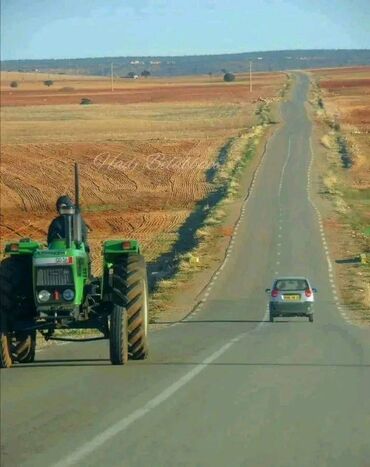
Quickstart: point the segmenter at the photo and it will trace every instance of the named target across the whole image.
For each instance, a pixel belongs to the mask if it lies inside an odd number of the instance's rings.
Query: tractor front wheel
[[[110,360],[113,365],[124,365],[128,360],[128,332],[127,313],[124,307],[120,306],[116,304],[112,304],[112,311],[110,317]]]
[[[15,336],[16,342],[14,348],[14,358],[20,363],[33,363],[35,359],[36,347],[36,332],[34,329],[33,331],[16,333]]]

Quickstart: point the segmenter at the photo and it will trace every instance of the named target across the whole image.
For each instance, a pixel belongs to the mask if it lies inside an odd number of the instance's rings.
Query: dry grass
[[[7,107],[1,109],[2,131],[2,143],[49,143],[106,141],[141,140],[160,138],[208,138],[226,136],[232,132],[237,132],[249,125],[253,122],[253,104],[248,102],[241,104],[198,103],[188,103],[154,104],[102,105],[78,106],[74,105],[54,106]]]
[[[328,149],[332,149],[333,147],[332,135],[327,134],[323,136],[320,141],[323,146]]]

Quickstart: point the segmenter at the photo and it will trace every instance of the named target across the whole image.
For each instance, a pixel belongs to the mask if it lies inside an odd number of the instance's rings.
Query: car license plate
[[[299,301],[300,299],[300,295],[296,294],[292,294],[288,295],[284,295],[284,300],[287,301]]]

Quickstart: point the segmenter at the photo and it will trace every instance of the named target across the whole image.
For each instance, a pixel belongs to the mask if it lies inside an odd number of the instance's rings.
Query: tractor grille
[[[36,269],[36,286],[64,286],[73,285],[73,276],[72,272],[71,267],[67,266],[60,266],[56,267],[40,267]]]

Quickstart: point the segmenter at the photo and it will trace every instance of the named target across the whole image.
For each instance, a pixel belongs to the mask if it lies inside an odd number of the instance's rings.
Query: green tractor
[[[147,358],[148,352],[147,334],[148,324],[148,287],[146,265],[137,240],[108,240],[103,243],[102,254],[103,258],[102,277],[91,277],[89,249],[82,240],[81,216],[79,202],[79,171],[75,163],[75,207],[66,208],[60,213],[64,216],[66,238],[53,241],[47,246],[27,238],[5,244],[5,256],[0,265],[0,368],[10,368],[14,362],[31,363],[35,360],[37,330],[47,339],[74,340],[68,337],[68,330],[77,329],[97,329],[103,336],[84,340],[109,339],[110,349],[110,359],[113,365],[124,365],[129,359],[140,360]],[[65,330],[62,336],[55,336],[55,330]]]

